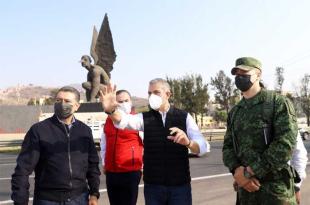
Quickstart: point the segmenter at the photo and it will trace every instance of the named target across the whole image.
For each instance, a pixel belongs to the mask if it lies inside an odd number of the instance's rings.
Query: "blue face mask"
[[[251,75],[236,75],[235,80],[236,87],[243,92],[244,92],[250,89],[253,85],[253,83],[251,81]]]

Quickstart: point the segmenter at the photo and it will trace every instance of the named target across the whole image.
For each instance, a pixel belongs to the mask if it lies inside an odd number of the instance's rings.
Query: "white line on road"
[[[210,179],[214,178],[223,177],[231,175],[231,173],[224,173],[226,174],[222,174],[207,176],[192,178],[192,181],[197,181],[206,179]],[[0,201],[0,204],[10,204],[14,202],[11,200],[7,200],[5,201]],[[100,189],[99,192],[102,193],[107,192],[107,189]],[[143,185],[145,184],[143,184],[139,185],[140,188],[145,186]],[[29,197],[29,201],[32,201],[33,200],[32,196],[30,199]]]
[[[210,179],[222,177],[231,176],[231,173],[223,173],[225,174],[220,174],[207,176],[199,177],[192,178],[192,181],[197,181],[201,180]],[[5,201],[0,201],[0,204],[10,204],[14,202],[11,200],[7,200]],[[107,192],[107,189],[100,189],[99,192],[102,193]],[[145,184],[143,184],[139,185],[140,188],[145,186],[143,185]],[[29,201],[32,201],[33,200],[32,196],[30,199],[29,197]],[[307,165],[310,165],[310,162],[307,162]],[[9,179],[11,179],[10,177]]]
[[[225,174],[220,174],[216,175],[206,176],[200,177],[192,178],[192,181],[197,181],[207,179],[217,178],[222,177],[229,176],[233,175],[230,173],[223,173]]]
[[[6,177],[8,178],[0,178],[0,182],[2,180],[11,180],[11,177]],[[29,178],[34,178],[34,175],[30,175]]]
[[[16,163],[8,163],[6,164],[0,164],[0,166],[5,166],[12,165],[16,165]]]
[[[16,159],[18,157],[8,157],[4,158],[0,158],[0,160],[5,160]]]
[[[231,176],[231,173],[224,173],[226,174],[222,174],[207,176],[193,178],[190,180],[194,181],[197,181],[207,179],[218,178],[220,177]],[[100,189],[99,192],[102,193],[106,192],[108,190],[106,189]],[[140,184],[139,187],[139,188],[144,187],[144,184]]]
[[[0,201],[0,204],[11,204],[14,202],[11,200],[8,200],[4,201]],[[34,198],[29,198],[29,201],[32,201],[33,199]]]

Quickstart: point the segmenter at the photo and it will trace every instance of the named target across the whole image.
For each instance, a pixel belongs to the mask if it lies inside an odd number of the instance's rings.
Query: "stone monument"
[[[113,40],[110,28],[108,18],[106,13],[105,15],[98,35],[96,27],[94,26],[91,46],[90,53],[94,61],[92,65],[92,60],[90,56],[84,54],[81,58],[81,65],[88,70],[87,78],[86,82],[82,83],[82,87],[86,90],[86,96],[87,102],[97,102],[99,95],[99,91],[102,87],[110,82],[111,75],[110,73],[113,69],[113,65],[116,59],[116,54],[114,49]]]

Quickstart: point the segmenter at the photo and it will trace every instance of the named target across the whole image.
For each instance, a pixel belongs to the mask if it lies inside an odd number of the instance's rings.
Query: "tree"
[[[182,104],[181,106],[181,89],[180,80],[176,79],[172,79],[168,77],[166,77],[167,81],[169,84],[170,85],[172,94],[169,100],[175,107],[180,108],[181,108]]]
[[[195,114],[195,104],[194,100],[195,100],[193,96],[194,96],[194,90],[195,84],[194,79],[192,75],[186,75],[180,80],[181,94],[180,103],[181,101],[182,108],[191,114]]]
[[[52,89],[50,90],[50,94],[51,98],[54,98],[52,99],[56,98],[56,95],[59,89],[57,88]]]
[[[32,98],[28,101],[27,105],[39,105],[39,100],[36,99],[36,98]]]
[[[45,99],[44,102],[45,105],[53,105],[55,102],[56,95],[58,91],[58,89],[53,89],[51,90],[50,91],[50,97]]]
[[[297,117],[302,116],[304,115],[303,111],[301,107],[300,99],[297,95],[297,97],[291,93],[286,93],[285,96],[292,102],[295,109],[296,115]]]
[[[217,123],[218,124],[221,122],[226,122],[227,118],[227,116],[228,116],[226,112],[222,110],[215,110],[213,117],[214,119]]]
[[[305,74],[300,83],[300,87],[298,92],[296,92],[297,95],[303,112],[306,116],[307,120],[307,125],[310,126],[310,76],[309,74]]]
[[[195,87],[194,94],[193,99],[194,97],[195,111],[195,115],[196,123],[198,123],[197,115],[199,115],[201,116],[200,121],[201,119],[201,126],[203,126],[203,123],[204,115],[208,112],[206,104],[207,105],[209,101],[208,86],[208,85],[203,83],[202,76],[200,75],[195,75],[194,77],[195,83]]]
[[[282,92],[282,86],[284,81],[284,77],[283,72],[284,74],[284,68],[282,67],[276,67],[276,80],[275,91],[281,94]]]
[[[238,92],[235,88],[234,86],[234,82],[227,76],[225,74],[223,70],[221,70],[217,73],[215,78],[211,78],[211,86],[212,84],[214,91],[215,89],[215,99],[216,103],[220,104],[222,110],[225,110],[228,115],[228,113],[230,108],[237,102],[236,98],[238,98]]]
[[[208,85],[203,83],[202,75],[196,75],[192,74],[190,75],[186,75],[181,78],[176,79],[172,79],[167,77],[167,81],[171,88],[172,95],[169,101],[175,106],[186,111],[195,116],[196,123],[198,123],[198,115],[201,115],[201,122],[203,122],[203,117],[206,112],[206,105],[208,104],[209,98],[208,89]]]

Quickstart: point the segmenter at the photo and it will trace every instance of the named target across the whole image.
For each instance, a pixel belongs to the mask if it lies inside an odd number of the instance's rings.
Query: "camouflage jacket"
[[[237,167],[241,165],[246,166],[250,166],[255,174],[259,178],[263,178],[267,173],[278,171],[289,166],[287,162],[292,158],[292,152],[296,143],[297,127],[296,117],[293,105],[286,97],[276,94],[274,96],[274,104],[273,117],[271,123],[271,127],[273,135],[273,141],[267,146],[264,139],[264,127],[266,123],[262,117],[264,105],[267,97],[267,92],[273,92],[262,89],[257,95],[249,99],[242,99],[237,105],[233,107],[229,114],[227,122],[227,130],[224,139],[223,150],[223,163],[232,171]],[[239,147],[236,154],[234,147],[232,135],[233,133],[239,145]]]

